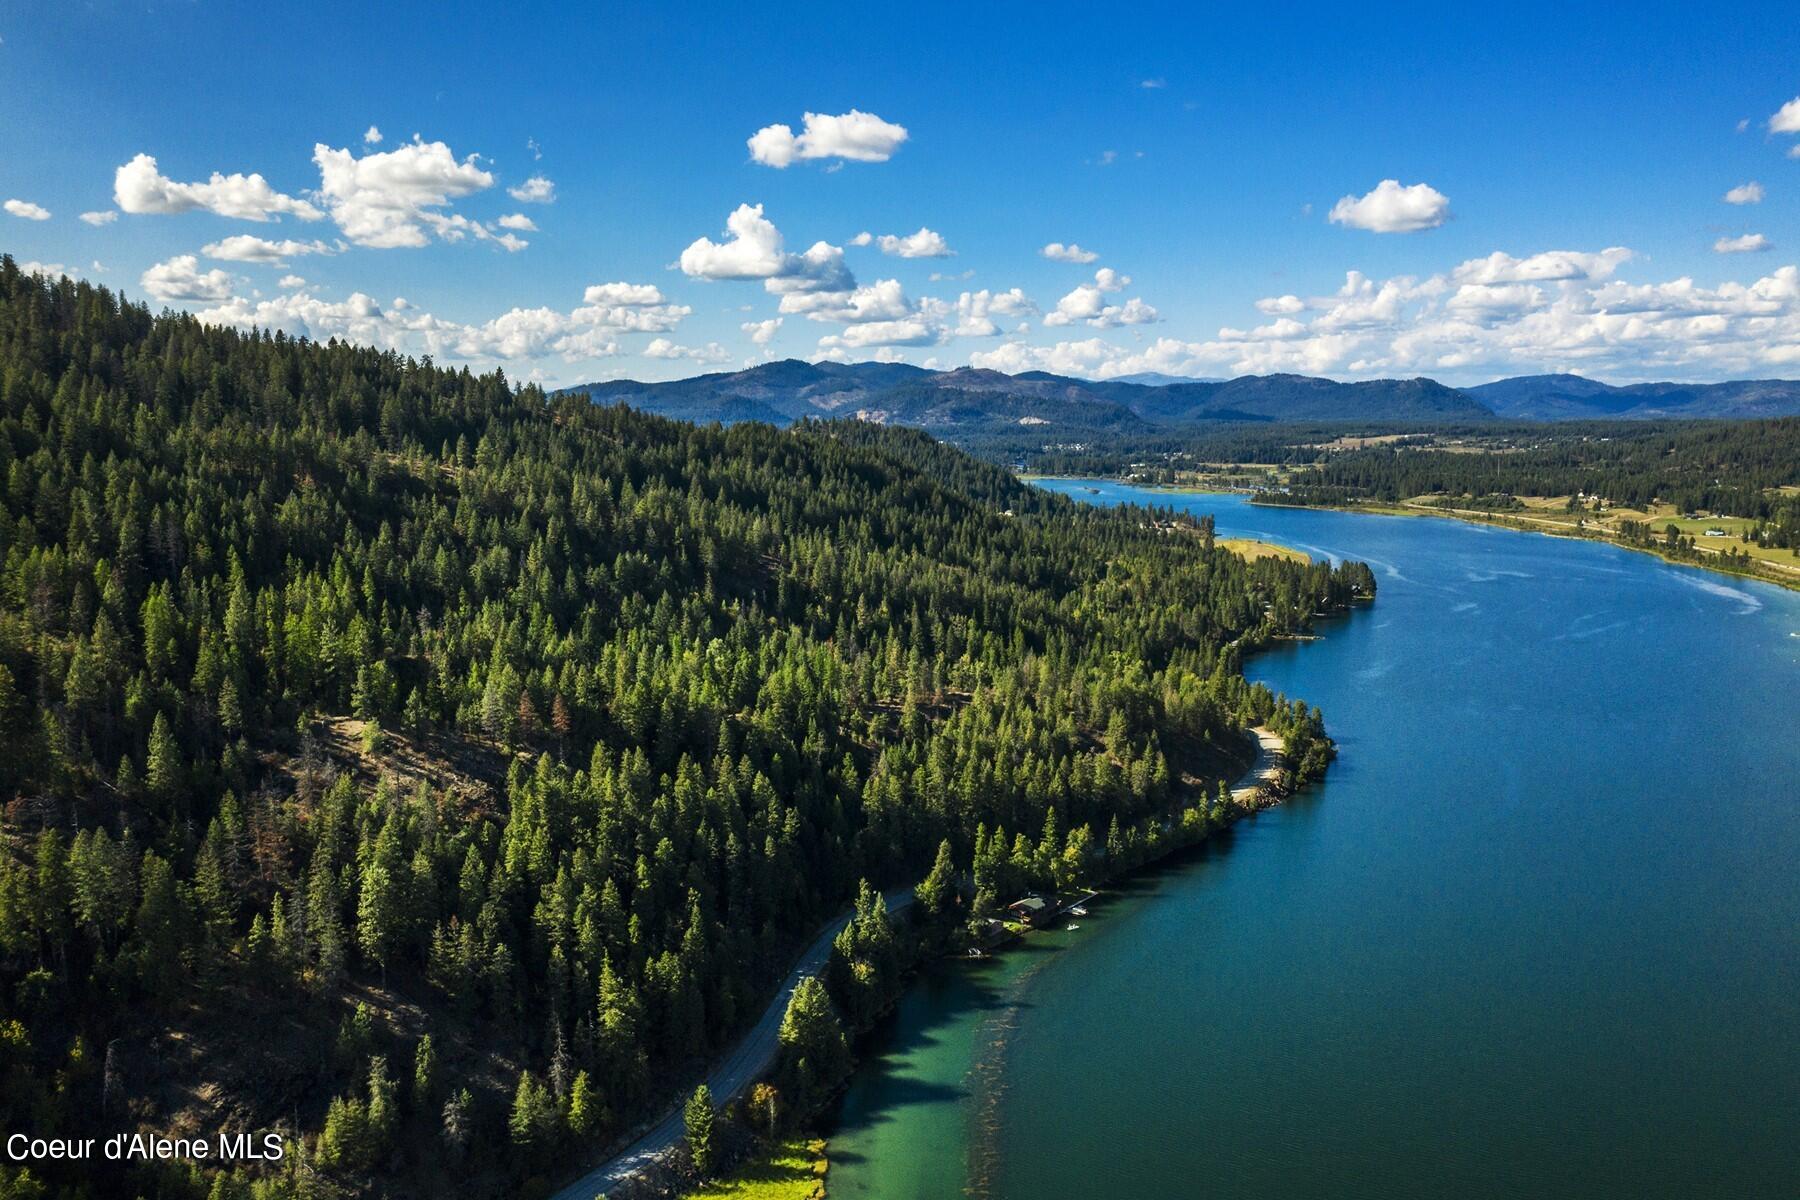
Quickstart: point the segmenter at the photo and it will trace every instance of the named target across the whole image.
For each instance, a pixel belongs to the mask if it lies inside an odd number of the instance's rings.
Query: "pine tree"
[[[714,1162],[714,1146],[713,1139],[714,1109],[710,1091],[704,1083],[700,1084],[684,1106],[684,1128],[689,1154],[695,1170],[703,1178],[711,1175]]]
[[[815,976],[807,976],[798,984],[785,1012],[778,1036],[779,1054],[777,1077],[783,1091],[800,1098],[806,1107],[831,1090],[850,1069],[850,1052],[843,1027],[822,982]]]
[[[926,920],[933,925],[940,926],[953,916],[956,899],[956,876],[950,840],[944,839],[940,843],[932,869],[915,890],[915,902]]]
[[[397,853],[385,829],[374,858],[364,870],[357,914],[357,939],[366,956],[379,966],[384,986],[388,967],[404,935],[405,897],[405,878],[395,861]],[[389,842],[388,853],[383,853],[382,842]]]
[[[437,1058],[431,1035],[427,1033],[421,1036],[416,1048],[412,1084],[412,1105],[417,1112],[428,1112],[433,1107],[437,1091]]]
[[[159,711],[154,718],[148,745],[146,784],[151,798],[157,802],[164,812],[172,812],[180,799],[184,783],[184,770],[181,752],[166,717]]]
[[[518,1151],[522,1162],[536,1167],[553,1150],[559,1133],[560,1113],[549,1089],[527,1071],[522,1072],[515,1093],[508,1124],[511,1141]]]
[[[194,889],[208,937],[215,947],[222,945],[228,940],[235,921],[236,900],[225,873],[220,846],[223,834],[219,823],[216,819],[210,827],[196,864]]]
[[[377,1153],[384,1152],[390,1143],[399,1119],[395,1082],[389,1073],[386,1056],[371,1057],[368,1075],[368,1116],[371,1135]]]
[[[570,1091],[567,1106],[566,1123],[572,1135],[579,1141],[585,1142],[592,1139],[602,1127],[602,1118],[599,1099],[595,1093],[588,1074],[584,1069],[576,1072]]]

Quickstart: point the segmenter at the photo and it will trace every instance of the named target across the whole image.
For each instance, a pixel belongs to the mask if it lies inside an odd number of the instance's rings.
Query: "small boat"
[[[1067,931],[1075,931],[1080,929],[1080,925],[1075,923],[1070,923],[1066,928]]]
[[[1073,906],[1068,911],[1071,915],[1079,917],[1084,917],[1088,914],[1086,909],[1081,906]]]
[[[984,951],[978,947],[970,947],[968,951],[968,958],[977,959],[985,957]]]

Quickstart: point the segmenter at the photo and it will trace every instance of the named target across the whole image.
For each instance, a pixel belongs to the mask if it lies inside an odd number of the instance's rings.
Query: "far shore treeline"
[[[701,1064],[756,1017],[799,946],[862,893],[864,913],[798,1019],[827,1054],[895,971],[867,890],[933,880],[920,908],[941,918],[1107,866],[1242,764],[1242,727],[1261,721],[1284,735],[1298,772],[1316,774],[1330,753],[1319,712],[1244,681],[1243,654],[1374,591],[1367,567],[1242,558],[1212,545],[1210,525],[1141,508],[1098,509],[1048,495],[916,432],[854,424],[696,427],[362,347],[216,329],[76,281],[35,278],[0,258],[0,1125],[39,1137],[285,1131],[289,1151],[279,1164],[0,1167],[0,1194],[23,1197],[514,1196],[563,1180],[692,1086]],[[838,1065],[787,1058],[756,1112],[776,1130],[830,1087]]]
[[[1676,510],[1746,518],[1753,523],[1750,536],[1764,545],[1784,549],[1800,548],[1800,416],[1762,420],[1588,421],[1548,424],[1452,423],[1222,424],[1213,429],[1069,447],[1027,448],[1008,442],[985,442],[978,448],[993,457],[1020,459],[1033,471],[1049,474],[1124,476],[1151,483],[1174,482],[1183,472],[1217,470],[1216,464],[1256,464],[1279,475],[1285,502],[1321,505],[1395,503],[1419,496],[1459,497],[1482,507],[1502,509],[1519,496],[1598,498],[1611,505],[1641,510],[1657,502]],[[1245,483],[1266,487],[1262,479],[1244,475]]]

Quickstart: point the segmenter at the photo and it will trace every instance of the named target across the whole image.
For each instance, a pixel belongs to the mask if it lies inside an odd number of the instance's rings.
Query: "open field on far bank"
[[[1735,532],[1749,523],[1744,518],[1680,518],[1667,506],[1658,505],[1650,512],[1627,508],[1609,508],[1600,513],[1566,511],[1566,497],[1519,497],[1523,509],[1495,510],[1446,506],[1442,497],[1424,496],[1394,504],[1368,502],[1320,507],[1368,514],[1423,517],[1434,516],[1485,523],[1518,530],[1603,541],[1632,550],[1652,554],[1674,563],[1718,570],[1800,590],[1800,558],[1788,550],[1740,541]],[[1641,546],[1618,537],[1618,522],[1625,520],[1645,521],[1658,536],[1672,522],[1694,539],[1694,557],[1669,554],[1659,542]],[[1724,565],[1724,555],[1730,550],[1749,557],[1755,569],[1741,570]],[[1727,528],[1728,536],[1707,538],[1703,533],[1706,528]]]
[[[1800,574],[1800,561],[1791,550],[1739,539],[1741,533],[1756,524],[1750,518],[1723,516],[1682,516],[1672,505],[1658,504],[1646,509],[1611,507],[1599,510],[1568,511],[1568,497],[1517,497],[1524,508],[1494,511],[1444,506],[1443,497],[1423,496],[1404,502],[1412,510],[1443,511],[1459,516],[1477,512],[1570,534],[1616,538],[1622,521],[1637,521],[1647,524],[1659,538],[1670,524],[1694,539],[1696,552],[1703,555],[1733,550],[1784,572]],[[1723,530],[1723,536],[1707,536],[1707,530]]]

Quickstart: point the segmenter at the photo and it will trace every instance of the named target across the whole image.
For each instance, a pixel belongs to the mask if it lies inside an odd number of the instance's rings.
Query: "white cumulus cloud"
[[[197,257],[193,255],[182,255],[154,265],[140,276],[140,284],[149,295],[158,300],[166,302],[187,301],[218,302],[230,299],[232,291],[233,278],[221,269],[200,272]]]
[[[260,238],[252,235],[234,235],[203,246],[201,252],[208,257],[219,260],[282,266],[286,258],[305,255],[334,253],[333,247],[319,240],[309,242],[287,239],[277,241]]]
[[[276,191],[260,173],[226,175],[215,171],[206,182],[180,183],[161,174],[156,158],[142,152],[115,170],[114,199],[119,209],[130,214],[175,214],[199,209],[229,218],[266,222],[288,214],[307,221],[320,220],[324,214],[310,202]]]
[[[894,320],[848,325],[841,333],[822,336],[817,344],[820,352],[827,355],[834,351],[845,351],[881,347],[934,345],[942,339],[942,331],[924,315],[914,315]]]
[[[376,145],[383,141],[383,135],[378,126],[371,124],[364,133],[362,139],[365,144],[370,145]]]
[[[1065,244],[1058,242],[1052,242],[1045,245],[1039,253],[1045,258],[1055,261],[1084,264],[1091,263],[1098,259],[1098,254],[1087,250],[1074,243]]]
[[[717,364],[729,361],[732,355],[716,342],[709,343],[703,347],[688,347],[679,345],[664,337],[659,337],[652,340],[642,352],[645,357],[661,359],[685,359],[703,363]]]
[[[584,291],[584,304],[617,307],[642,307],[664,305],[666,301],[662,291],[655,285],[620,282],[589,285]]]
[[[788,293],[782,296],[778,309],[785,315],[805,315],[809,320],[854,323],[897,320],[913,314],[915,310],[897,279],[884,279],[873,284],[842,291],[813,290]]]
[[[50,211],[35,203],[17,199],[7,199],[3,206],[5,212],[19,218],[36,221],[44,221],[50,219],[51,215]]]
[[[538,228],[530,217],[522,213],[514,213],[501,216],[496,223],[502,228],[524,232],[537,232]]]
[[[944,258],[954,256],[955,252],[951,249],[942,235],[922,226],[917,232],[906,236],[881,235],[876,241],[883,254],[904,258]]]
[[[1725,203],[1736,205],[1746,205],[1760,203],[1765,197],[1764,187],[1758,182],[1751,181],[1729,189],[1722,198]]]
[[[843,250],[820,240],[802,255],[786,251],[783,236],[758,205],[741,204],[727,219],[727,240],[718,243],[706,237],[698,238],[681,253],[678,266],[690,277],[712,280],[763,280],[766,290],[779,294],[816,291],[838,292],[853,289],[855,281],[843,262]]]
[[[1733,238],[1721,237],[1713,243],[1713,250],[1720,254],[1732,254],[1768,251],[1774,249],[1773,244],[1764,234],[1752,233]]]
[[[484,239],[494,237],[485,227],[458,214],[443,212],[451,201],[491,187],[495,178],[476,164],[474,154],[459,161],[445,143],[416,140],[390,151],[368,153],[359,158],[350,150],[315,144],[313,158],[321,173],[320,194],[345,237],[359,245],[377,248],[418,247],[428,244],[432,235],[455,242],[468,235]]]
[[[97,210],[80,213],[79,219],[88,225],[98,227],[111,224],[118,218],[117,210]]]
[[[540,174],[531,176],[523,183],[508,189],[508,194],[514,199],[523,203],[553,203],[556,197],[554,182]]]
[[[1014,320],[1036,315],[1039,310],[1020,288],[1014,287],[1006,291],[998,292],[987,289],[961,293],[954,307],[955,324],[950,331],[954,337],[989,337],[999,335],[1000,329],[994,318]]]
[[[1800,95],[1783,105],[1768,121],[1768,129],[1773,133],[1800,134]]]
[[[796,135],[787,123],[765,126],[746,140],[753,161],[776,168],[785,168],[796,161],[831,158],[861,162],[886,162],[909,136],[907,128],[853,108],[847,113],[835,116],[810,112],[804,113],[802,133]]]
[[[1329,222],[1378,233],[1416,232],[1439,227],[1448,218],[1449,199],[1425,182],[1403,187],[1396,179],[1385,179],[1363,197],[1345,195],[1330,209]]]
[[[1611,247],[1598,252],[1547,251],[1521,258],[1497,251],[1483,258],[1468,260],[1453,269],[1450,275],[1453,282],[1489,285],[1514,282],[1545,282],[1576,279],[1606,279],[1612,277],[1618,267],[1634,257],[1633,252],[1625,247]]]
[[[757,345],[769,345],[785,321],[780,316],[759,321],[742,323],[739,328],[749,336],[751,341]]]
[[[1131,283],[1131,278],[1110,268],[1099,268],[1092,284],[1078,285],[1059,300],[1055,309],[1045,316],[1044,324],[1048,326],[1063,326],[1080,322],[1099,328],[1150,323],[1160,319],[1157,311],[1142,300],[1134,298],[1121,305],[1107,304],[1106,296],[1120,291]]]

